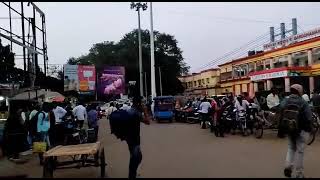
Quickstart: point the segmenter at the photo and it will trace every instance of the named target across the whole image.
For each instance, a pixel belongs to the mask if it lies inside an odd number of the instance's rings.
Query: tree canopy
[[[106,66],[124,66],[126,70],[126,82],[131,81],[137,81],[137,87],[139,87],[139,71],[138,38],[138,30],[136,29],[126,34],[119,42],[107,41],[94,44],[87,55],[69,58],[68,63],[69,64],[95,65],[98,72],[102,70]],[[154,30],[155,42],[155,56],[156,78],[157,94],[160,95],[159,83],[159,73],[158,68],[161,68],[163,95],[174,95],[183,92],[183,87],[177,77],[183,73],[187,73],[189,69],[184,60],[181,49],[177,46],[178,42],[172,35],[155,31]],[[150,70],[151,72],[150,55],[150,35],[148,30],[141,30],[142,48],[143,71],[147,73],[147,83],[148,95],[151,91],[150,87],[151,83]]]

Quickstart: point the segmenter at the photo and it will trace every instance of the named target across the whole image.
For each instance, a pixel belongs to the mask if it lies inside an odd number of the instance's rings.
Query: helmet
[[[299,93],[299,95],[303,95],[303,86],[302,86],[299,84],[293,84],[290,88],[297,90]]]

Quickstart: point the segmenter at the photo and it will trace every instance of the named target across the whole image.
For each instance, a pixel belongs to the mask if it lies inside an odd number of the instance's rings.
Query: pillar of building
[[[312,57],[312,49],[311,49],[307,51],[308,61],[308,66],[311,66],[313,64]]]
[[[265,79],[264,84],[264,90],[267,90],[267,81]]]
[[[263,64],[263,69],[266,70],[266,61],[264,59]]]
[[[314,93],[314,78],[315,77],[311,76],[309,78],[309,86],[310,94],[309,94],[310,96],[313,91]]]
[[[270,69],[273,69],[274,67],[273,59],[268,60],[270,61]]]
[[[258,92],[258,83],[256,82],[252,83],[254,84],[254,92]]]
[[[255,92],[254,89],[254,83],[252,82],[250,82],[249,87],[249,95],[250,97],[254,97]]]
[[[293,66],[292,55],[293,54],[289,54],[288,57],[288,67],[292,67]]]
[[[254,72],[256,72],[257,68],[257,62],[254,62]]]
[[[269,92],[269,89],[270,91],[273,86],[273,84],[271,80],[267,80],[267,84],[266,82],[267,88],[266,88]]]
[[[283,78],[285,79],[285,92],[290,92],[290,78],[288,77]]]

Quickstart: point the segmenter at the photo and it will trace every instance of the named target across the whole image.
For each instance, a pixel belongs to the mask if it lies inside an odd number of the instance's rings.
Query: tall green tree
[[[137,87],[139,87],[139,69],[138,58],[139,60],[138,51],[138,30],[136,29],[126,34],[119,42],[107,41],[99,43],[93,45],[88,54],[77,58],[73,57],[68,60],[68,64],[72,64],[95,65],[98,72],[102,70],[106,66],[115,66],[117,65],[126,67],[126,82],[131,81],[137,81]],[[178,46],[178,42],[172,35],[156,31],[154,32],[155,40],[155,55],[156,77],[157,94],[160,95],[159,82],[159,74],[158,67],[160,67],[162,72],[162,79],[163,93],[166,95],[174,95],[183,92],[183,87],[177,77],[183,73],[188,73],[189,68],[184,61],[181,50]],[[147,80],[148,94],[151,94],[151,80],[150,73],[151,69],[150,58],[150,35],[148,30],[141,30],[142,47],[143,71],[147,73]]]

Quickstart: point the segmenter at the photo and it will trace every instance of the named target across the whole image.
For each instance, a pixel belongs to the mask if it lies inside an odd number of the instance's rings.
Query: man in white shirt
[[[280,101],[278,96],[278,92],[274,87],[273,89],[272,87],[271,92],[267,97],[266,99],[267,101],[267,105],[269,109],[272,109],[276,107],[280,104]]]
[[[207,121],[211,120],[209,118],[209,109],[212,108],[211,104],[208,102],[206,98],[204,98],[201,103],[199,107],[199,108],[198,112],[200,112],[202,118],[200,119],[202,120],[201,124],[201,128],[204,129],[206,128],[206,121]]]
[[[59,106],[56,104],[55,105],[55,109],[54,107],[53,111],[55,118],[56,123],[60,123],[61,122],[63,117],[66,115],[67,111],[63,108]]]
[[[87,112],[85,106],[84,108],[83,103],[78,103],[80,104],[73,109],[73,113],[77,120],[79,128],[82,128],[85,120],[86,120],[87,116]]]
[[[308,103],[310,103],[310,99],[308,95],[308,93],[307,95],[306,93],[302,95],[302,98]]]

